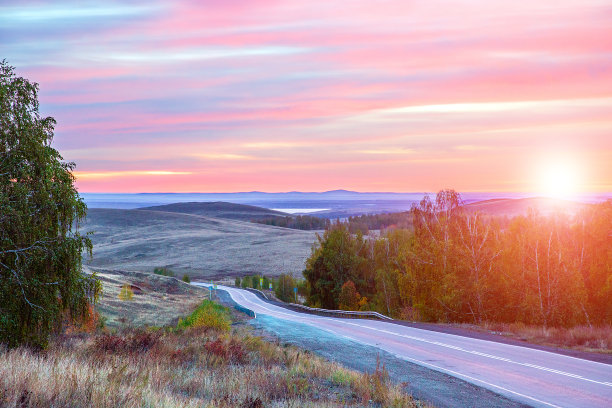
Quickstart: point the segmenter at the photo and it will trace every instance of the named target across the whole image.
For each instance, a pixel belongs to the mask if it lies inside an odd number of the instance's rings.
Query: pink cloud
[[[179,191],[288,190],[318,190],[338,188],[401,190],[431,190],[451,186],[460,189],[528,189],[530,176],[522,171],[524,158],[533,153],[544,155],[555,145],[581,156],[591,178],[583,183],[597,190],[611,185],[612,129],[612,6],[600,0],[561,0],[515,4],[504,1],[449,2],[425,1],[286,2],[278,0],[236,1],[163,1],[143,3],[136,13],[67,22],[39,20],[36,25],[11,26],[0,49],[9,61],[16,60],[17,72],[41,84],[41,111],[58,119],[55,142],[81,170],[122,175],[116,179],[90,177],[77,181],[82,191]],[[380,112],[402,108],[462,104],[494,104],[543,101],[526,109],[445,112],[440,108],[391,117]],[[163,175],[146,171],[190,173]],[[584,104],[585,99],[605,102]],[[561,107],[550,101],[565,100]]]

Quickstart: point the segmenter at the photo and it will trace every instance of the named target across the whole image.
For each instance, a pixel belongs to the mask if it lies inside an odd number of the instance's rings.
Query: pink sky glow
[[[517,2],[490,0],[453,1],[371,0],[324,1],[248,0],[107,2],[9,1],[0,5],[0,56],[16,67],[17,74],[40,83],[41,112],[58,120],[54,145],[67,160],[77,162],[77,186],[81,192],[151,192],[320,191],[341,188],[363,191],[433,191],[450,187],[462,191],[509,191],[542,193],[548,182],[572,192],[612,192],[612,2],[597,0],[568,0]],[[565,175],[558,180],[547,181],[550,174]]]

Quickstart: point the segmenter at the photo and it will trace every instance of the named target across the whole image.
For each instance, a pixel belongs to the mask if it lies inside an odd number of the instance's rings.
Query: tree
[[[354,283],[350,279],[342,285],[340,293],[338,300],[339,308],[341,310],[358,310],[361,297],[356,288]]]
[[[4,61],[0,62],[0,341],[12,347],[22,344],[39,347],[46,346],[50,333],[60,329],[64,317],[74,321],[89,318],[90,311],[89,304],[95,300],[100,290],[100,283],[94,276],[82,274],[81,261],[82,252],[86,250],[91,254],[91,241],[78,233],[78,223],[86,216],[86,206],[74,188],[73,163],[65,163],[59,153],[51,147],[55,120],[51,117],[40,117],[37,97],[38,85],[15,75],[13,68]]]
[[[348,280],[352,280],[359,291],[368,294],[363,289],[374,286],[373,276],[368,276],[369,270],[365,256],[367,255],[367,245],[360,232],[354,237],[350,232],[347,225],[338,223],[331,226],[324,233],[323,237],[317,235],[318,242],[313,246],[311,255],[306,262],[306,269],[302,272],[310,287],[310,294],[307,302],[313,306],[336,310],[338,306],[338,299],[343,284]]]
[[[275,293],[277,297],[281,300],[285,302],[295,302],[294,288],[296,284],[295,279],[291,275],[285,274],[281,274],[278,279],[278,282],[275,288]]]
[[[118,295],[118,298],[123,301],[130,301],[133,299],[133,295],[134,295],[132,288],[131,290],[131,285],[126,283],[122,287]]]

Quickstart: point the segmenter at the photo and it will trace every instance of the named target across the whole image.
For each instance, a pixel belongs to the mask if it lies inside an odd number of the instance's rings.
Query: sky
[[[612,3],[608,0],[499,1],[375,0],[252,0],[83,2],[9,0],[0,2],[0,57],[16,68],[16,73],[40,84],[40,112],[57,120],[53,145],[66,160],[76,162],[77,188],[82,192],[157,192],[322,191],[336,189],[409,192],[440,190],[526,192],[554,195],[612,191]]]

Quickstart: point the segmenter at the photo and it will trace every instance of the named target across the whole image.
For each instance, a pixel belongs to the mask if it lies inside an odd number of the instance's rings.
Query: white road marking
[[[438,341],[432,341],[420,337],[397,333],[389,330],[381,329],[361,324],[345,321],[341,319],[310,315],[303,317],[298,312],[288,313],[281,311],[271,309],[264,305],[248,299],[239,291],[228,288],[224,288],[235,302],[241,304],[241,301],[247,304],[267,311],[276,316],[280,315],[312,325],[312,320],[321,320],[333,322],[335,324],[358,327],[364,329],[434,345],[470,354],[544,371],[593,383],[605,386],[612,387],[612,383],[599,381],[588,378],[575,374],[529,363],[525,363],[498,356],[467,349]],[[489,382],[417,359],[394,353],[397,357],[414,362],[420,365],[430,367],[440,371],[448,373],[458,377],[481,383],[550,407],[562,408],[553,404],[506,388]],[[359,338],[346,335],[341,336],[364,344],[371,345]],[[336,334],[333,330],[319,326],[320,329]],[[565,357],[585,361],[571,356],[563,356]],[[443,333],[439,334],[457,337],[462,337]],[[551,353],[541,350],[536,350],[545,353]],[[505,345],[512,347],[519,347],[521,346]],[[234,295],[239,296],[240,299],[235,298]],[[478,340],[481,341],[490,342],[485,340]],[[592,362],[599,364],[604,363]]]
[[[387,330],[379,329],[360,324],[348,322],[336,319],[317,316],[322,319],[329,320],[341,324],[354,326],[383,333],[439,346],[471,354],[519,365],[537,369],[590,382],[606,386],[612,387],[612,383],[599,381],[583,377],[579,375],[553,369],[528,363],[519,362],[506,358],[471,350],[467,350],[460,347],[436,341],[431,341],[423,338],[397,333]],[[253,302],[245,298],[242,293],[237,292],[241,297],[243,301],[250,303],[276,314],[280,314],[307,321],[307,318],[302,318],[289,313],[286,313],[270,309],[267,307]]]

